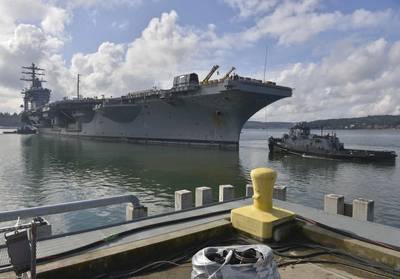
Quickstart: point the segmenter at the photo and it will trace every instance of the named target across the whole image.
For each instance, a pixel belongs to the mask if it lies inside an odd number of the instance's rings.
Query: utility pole
[[[80,97],[79,89],[80,85],[80,75],[78,72],[77,77],[77,98],[79,101]]]

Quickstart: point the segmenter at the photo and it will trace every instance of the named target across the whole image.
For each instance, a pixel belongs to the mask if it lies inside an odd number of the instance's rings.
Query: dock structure
[[[213,203],[212,190],[210,187],[206,187],[204,186],[202,187],[197,187],[195,191],[195,206],[197,207],[202,206]]]
[[[248,197],[252,197],[254,193],[253,189],[253,185],[251,184],[246,184],[246,192],[245,196]]]
[[[79,232],[48,237],[37,242],[37,278],[112,278],[108,276],[125,274],[129,278],[139,275],[145,268],[148,274],[141,277],[149,279],[172,276],[177,279],[190,277],[191,266],[189,262],[192,255],[204,247],[231,245],[238,243],[261,243],[233,226],[230,218],[232,210],[253,205],[253,199],[246,197],[194,207],[191,192],[186,190],[180,192],[177,197],[186,197],[180,210],[153,216],[141,215],[140,219],[129,220],[121,223]],[[280,272],[283,278],[302,278],[301,271],[308,275],[313,273],[323,276],[334,273],[340,278],[350,274],[352,278],[374,278],[374,273],[398,278],[400,267],[400,230],[395,228],[327,212],[281,200],[275,199],[269,202],[271,206],[293,212],[296,216],[291,222],[275,226],[270,237],[262,242],[273,248]],[[303,246],[303,252],[330,254],[329,258],[317,256],[310,261],[319,261],[318,268],[301,258],[291,259],[285,258],[286,253],[278,252],[282,249],[293,249],[294,244]],[[0,244],[0,278],[15,278],[8,260],[5,244]],[[147,268],[161,262],[168,261],[180,267],[166,265],[155,270]],[[325,263],[328,259],[332,262],[338,262],[349,267],[335,268],[335,265]],[[136,209],[143,213],[142,205],[136,203]],[[256,193],[265,193],[257,188]],[[0,213],[0,216],[12,216],[5,214]],[[356,269],[361,266],[366,270]]]
[[[184,189],[184,190],[175,191],[175,210],[181,210],[188,209],[193,207],[192,196],[192,192],[188,190]]]
[[[130,204],[129,203],[126,207],[126,220],[129,221],[131,220],[143,218],[148,216],[148,208],[142,205],[138,206],[135,207],[134,205]]]
[[[324,196],[324,211],[331,214],[337,214],[352,217],[357,220],[366,221],[374,221],[374,201],[372,200],[361,198],[354,199],[352,203],[345,203],[344,195],[332,194],[328,194]]]
[[[343,215],[344,213],[344,197],[343,195],[331,194],[327,194],[324,198],[324,211],[328,213],[336,214],[340,214]]]
[[[273,198],[276,199],[285,201],[286,199],[287,191],[287,187],[282,185],[277,185],[273,187]],[[245,196],[248,197],[252,197],[254,193],[253,186],[252,184],[246,184],[246,192]]]
[[[223,202],[233,200],[234,198],[234,186],[232,185],[220,185],[219,188],[219,202]]]
[[[276,199],[285,201],[286,199],[287,187],[282,185],[280,186],[274,186],[273,189],[273,198]]]
[[[359,199],[354,199],[352,205],[353,210],[352,211],[352,217],[359,220],[366,221],[373,221],[374,219],[374,201],[361,198],[357,198]]]

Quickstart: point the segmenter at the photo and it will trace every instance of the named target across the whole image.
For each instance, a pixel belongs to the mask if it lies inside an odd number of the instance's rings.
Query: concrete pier
[[[344,202],[344,214],[342,215],[346,216],[351,217],[353,216],[353,205],[352,203],[348,203]]]
[[[330,194],[325,196],[325,211],[272,198],[276,174],[273,170],[262,168],[252,171],[254,199],[243,198],[226,201],[234,198],[234,187],[230,185],[220,185],[220,200],[224,202],[207,205],[212,199],[212,190],[208,187],[196,187],[196,204],[202,207],[193,208],[192,192],[188,190],[175,191],[175,208],[180,211],[165,213],[131,222],[124,222],[71,233],[57,235],[39,241],[37,269],[40,278],[98,278],[127,270],[132,276],[138,270],[158,261],[164,261],[176,256],[189,255],[206,246],[236,245],[236,242],[252,244],[271,238],[284,245],[287,239],[289,246],[293,238],[306,245],[311,245],[306,251],[320,253],[321,249],[329,254],[329,258],[339,263],[343,260],[359,265],[365,266],[366,269],[355,269],[353,278],[370,278],[372,268],[389,278],[399,278],[400,272],[399,229],[365,221],[373,221],[374,201],[360,198],[347,205],[353,207],[352,218],[341,215],[345,207],[344,195]],[[189,278],[191,267],[190,263],[185,263],[188,267],[187,273],[182,274],[182,264],[177,261],[176,274],[169,265],[161,271],[145,272],[145,278]],[[318,275],[326,269],[326,273],[320,278],[327,278],[333,274],[332,265],[328,261],[325,265],[321,262],[316,270],[303,272],[299,270],[293,273],[293,279],[308,278],[312,275]],[[0,273],[0,278],[15,278],[7,252],[7,246],[0,245],[0,267],[6,267]],[[147,208],[135,202],[126,206],[126,217],[132,219],[147,216]],[[279,260],[281,267],[280,271],[293,270],[299,262],[288,256],[288,262]],[[333,272],[343,272],[343,277],[353,277],[352,268],[346,269],[339,268]],[[365,259],[353,261],[348,255],[331,253],[335,250],[341,250],[352,256]],[[11,213],[3,213],[4,218],[10,218]],[[301,266],[315,268],[314,264]],[[151,276],[159,272],[160,277]],[[378,268],[374,267],[374,263],[379,264]],[[323,254],[321,260],[327,260]],[[317,243],[320,248],[313,248]]]
[[[273,198],[276,199],[283,200],[281,201],[286,201],[287,187],[285,186],[274,186],[273,191]],[[246,197],[252,197],[254,193],[253,185],[251,184],[247,184],[246,187]]]
[[[39,274],[38,279],[55,278],[59,279],[68,278],[92,278],[126,270],[135,270],[147,264],[166,259],[172,251],[178,255],[188,254],[188,247],[199,245],[195,250],[207,246],[219,246],[228,245],[225,240],[237,234],[229,220],[231,210],[250,205],[253,201],[247,198],[185,211],[171,212],[133,222],[124,223],[105,227],[76,234],[56,236],[51,239],[40,241],[38,252],[38,259],[43,259],[47,257],[54,257],[51,261],[40,262],[37,269]],[[299,215],[328,227],[337,228],[339,232],[334,232],[311,223],[294,220],[295,230],[278,225],[274,235],[284,243],[284,235],[289,232],[289,237],[303,237],[324,246],[342,250],[350,254],[378,263],[386,265],[394,270],[399,270],[400,252],[368,242],[363,242],[362,239],[368,239],[374,242],[400,247],[399,229],[373,223],[356,220],[340,215],[327,214],[320,210],[301,205],[278,200],[272,201],[276,207],[292,211]],[[77,253],[69,253],[76,249],[80,249],[86,246],[92,246],[95,242],[104,243],[104,240],[112,240],[103,245],[95,245],[90,249]],[[318,270],[311,272],[298,271],[305,279],[322,271],[322,266],[318,265]],[[0,273],[0,278],[15,278],[15,273],[11,271]],[[355,239],[345,235],[341,235],[339,230],[356,235],[361,239]],[[174,274],[171,278],[186,278],[190,277],[191,264],[188,275],[180,276]],[[160,277],[142,277],[145,278],[162,278],[167,276],[165,268]],[[344,270],[343,277],[349,278],[349,270]],[[6,260],[0,264],[4,265],[9,264],[8,256]],[[353,278],[369,278],[362,274]],[[4,246],[0,254],[7,255]],[[328,265],[329,274],[332,274],[332,266]],[[64,253],[68,254],[62,257],[56,256]],[[291,270],[294,268],[284,268],[281,270]],[[217,241],[210,245],[210,240]],[[240,235],[240,242],[244,235]]]
[[[52,235],[52,226],[47,220],[43,218],[44,224],[41,225],[37,227],[37,237],[39,240],[44,238],[49,237]]]
[[[353,212],[352,217],[358,220],[363,221],[373,221],[374,219],[374,202],[375,201],[361,198],[358,198],[353,200]]]
[[[212,190],[210,187],[206,187],[205,186],[201,187],[197,187],[195,190],[195,205],[196,207],[203,206],[209,204],[213,202],[212,194]]]
[[[246,187],[246,197],[252,197],[254,193],[254,192],[252,184],[247,184]]]
[[[328,213],[334,214],[338,214],[343,215],[344,213],[344,197],[343,195],[333,194],[326,194],[324,198],[324,211]]]
[[[276,199],[284,201],[286,201],[287,186],[274,186],[273,191],[273,198]]]
[[[184,189],[184,190],[175,191],[175,209],[176,211],[181,210],[188,209],[193,207],[192,198],[192,192],[188,190]]]
[[[220,185],[219,188],[219,202],[224,202],[229,201],[234,199],[234,186],[230,185]]]
[[[136,219],[143,218],[148,216],[148,208],[142,205],[139,205],[141,206],[135,208],[132,204],[128,204],[126,207],[126,221],[128,221]]]

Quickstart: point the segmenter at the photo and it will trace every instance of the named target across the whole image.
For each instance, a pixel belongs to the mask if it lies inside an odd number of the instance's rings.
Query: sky
[[[266,79],[293,88],[293,96],[276,102],[255,114],[251,120],[270,121],[296,121],[387,114],[400,114],[400,1],[394,0],[221,0],[106,0],[0,0],[0,108],[1,112],[18,112],[22,103],[21,89],[28,84],[20,80],[21,66],[29,65],[33,62],[46,69],[46,86],[52,90],[52,101],[76,94],[76,74],[81,74],[81,94],[85,96],[120,96],[132,91],[154,87],[170,88],[174,76],[195,71],[202,79],[214,64],[220,65],[221,75],[235,65],[237,74],[262,79],[267,48]]]

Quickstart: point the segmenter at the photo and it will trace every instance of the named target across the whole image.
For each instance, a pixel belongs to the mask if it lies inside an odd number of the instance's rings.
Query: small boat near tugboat
[[[24,125],[22,126],[16,130],[10,131],[4,131],[3,134],[35,134],[37,133],[37,129],[29,125]]]
[[[323,158],[342,160],[364,161],[366,162],[395,161],[397,154],[393,151],[380,151],[372,150],[350,149],[346,149],[335,133],[323,135],[321,130],[321,135],[311,134],[310,129],[304,122],[297,124],[289,130],[289,134],[284,134],[282,138],[276,138],[270,137],[268,141],[269,149],[271,153],[289,153],[305,157],[309,156]]]

